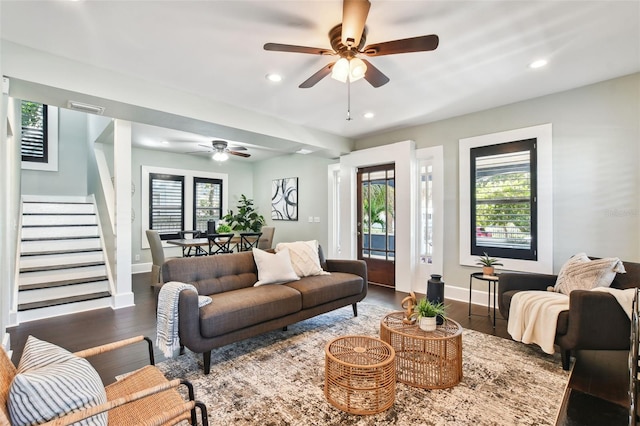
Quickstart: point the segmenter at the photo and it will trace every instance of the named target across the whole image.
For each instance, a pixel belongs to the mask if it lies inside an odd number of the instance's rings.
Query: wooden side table
[[[391,346],[377,338],[366,336],[343,336],[332,340],[325,347],[325,386],[324,391],[326,399],[335,407],[349,413],[358,415],[375,414],[386,410],[394,404],[396,376],[395,371],[395,351]]]
[[[493,288],[493,327],[495,330],[496,322],[496,295],[497,291],[496,287],[498,283],[499,278],[497,274],[490,276],[485,275],[481,272],[478,272],[470,274],[469,289],[469,318],[472,314],[471,311],[471,307],[472,285],[474,279],[488,282],[488,294],[487,315],[490,316],[491,302],[492,286]]]
[[[456,385],[462,380],[462,327],[455,321],[448,319],[434,331],[428,332],[421,330],[417,324],[408,325],[403,323],[404,312],[394,312],[384,317],[381,322],[380,332],[381,340],[390,344],[396,352],[396,374],[398,381],[413,386],[428,389],[439,389],[451,387]]]

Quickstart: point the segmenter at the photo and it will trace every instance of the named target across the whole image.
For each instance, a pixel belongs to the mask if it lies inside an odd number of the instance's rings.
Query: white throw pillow
[[[320,265],[318,250],[318,244],[317,240],[312,240],[310,241],[300,241],[288,243],[279,243],[276,247],[276,252],[280,252],[281,250],[288,249],[290,253],[291,261],[295,273],[300,277],[319,275],[329,275],[329,273],[323,270]]]
[[[64,349],[50,343],[29,336],[14,379],[10,389],[7,403],[12,425],[26,425],[43,423],[84,407],[96,406],[107,401],[105,388],[97,372],[86,359],[78,357]],[[83,425],[107,425],[106,412],[74,424]]]
[[[599,287],[609,287],[615,277],[616,273],[624,273],[626,272],[622,263],[619,258],[607,258],[591,260],[585,253],[579,253],[568,260],[562,267],[558,275],[554,289],[554,291],[569,295],[572,290],[590,290]]]
[[[253,286],[259,286],[267,284],[278,284],[287,282],[296,281],[300,279],[292,268],[290,256],[288,250],[284,250],[274,254],[256,248],[252,248],[253,254],[258,271],[258,281]]]

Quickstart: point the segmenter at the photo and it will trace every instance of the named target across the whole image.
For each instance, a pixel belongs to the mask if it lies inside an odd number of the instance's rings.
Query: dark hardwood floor
[[[155,300],[153,290],[149,287],[149,274],[137,274],[132,276],[135,306],[117,310],[103,309],[42,320],[27,322],[9,329],[14,363],[18,363],[28,335],[57,344],[73,352],[137,335],[145,335],[155,340]],[[559,418],[559,424],[564,425],[602,424],[613,425],[621,424],[621,415],[628,405],[626,398],[627,380],[626,351],[586,351],[578,356]],[[102,354],[91,359],[105,384],[113,382],[115,375],[134,370],[147,364],[148,358],[145,344],[140,344],[110,353]],[[507,332],[507,323],[498,313],[495,330],[484,306],[473,306],[473,316],[468,317],[468,303],[446,299],[447,315],[459,323],[462,327],[504,338],[510,338]],[[387,307],[391,310],[400,310],[401,300],[408,295],[386,287],[370,285],[366,302]],[[163,355],[155,348],[155,357],[158,362],[164,359]],[[586,416],[591,423],[583,423],[585,412],[596,412]],[[602,404],[594,404],[594,398]],[[607,419],[605,423],[600,423],[600,419]]]

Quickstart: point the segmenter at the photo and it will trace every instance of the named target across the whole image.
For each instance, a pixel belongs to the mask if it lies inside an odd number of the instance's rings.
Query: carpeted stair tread
[[[52,255],[67,254],[89,253],[94,252],[102,252],[101,248],[87,248],[83,249],[73,249],[59,250],[41,251],[35,252],[21,253],[21,257],[40,256]]]

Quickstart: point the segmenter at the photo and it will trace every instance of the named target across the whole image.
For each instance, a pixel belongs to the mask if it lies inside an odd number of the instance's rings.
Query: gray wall
[[[87,130],[87,121],[86,114],[66,109],[59,108],[58,170],[58,171],[46,171],[22,170],[21,185],[21,194],[36,195],[42,194],[59,196],[64,195],[88,195],[87,180],[87,163],[88,153]]]
[[[254,168],[254,197],[259,210],[265,217],[267,225],[275,226],[274,245],[280,242],[287,242],[303,240],[317,240],[326,248],[328,232],[327,220],[328,206],[328,192],[327,181],[328,165],[337,162],[333,160],[315,157],[308,155],[293,154],[255,163]],[[298,177],[298,221],[271,220],[271,186],[274,179],[288,178],[290,177]],[[307,222],[310,216],[319,218],[320,222]]]
[[[553,169],[554,271],[558,271],[567,258],[578,252],[584,251],[593,256],[616,256],[623,260],[640,261],[640,74],[634,74],[572,90],[458,117],[363,138],[356,141],[357,150],[409,139],[415,141],[417,148],[444,145],[444,234],[444,279],[447,284],[463,287],[468,286],[468,274],[475,269],[458,265],[459,236],[458,227],[458,139],[547,123],[553,124]]]

